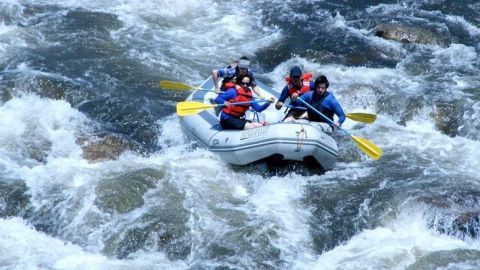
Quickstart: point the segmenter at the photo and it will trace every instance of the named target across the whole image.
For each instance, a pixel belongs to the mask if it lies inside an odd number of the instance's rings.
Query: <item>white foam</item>
[[[383,93],[387,95],[399,94],[399,92],[403,95],[421,95],[423,91],[421,82],[395,69],[383,68],[351,67],[330,64],[326,65],[315,63],[301,57],[294,57],[278,65],[268,76],[274,80],[273,89],[279,93],[285,85],[283,78],[288,74],[290,68],[295,65],[300,66],[306,72],[312,72],[315,79],[318,75],[323,74],[327,76],[330,83],[329,92],[333,93],[342,105],[343,109],[347,112],[361,111],[375,113],[378,93]]]
[[[20,3],[19,5],[18,0],[3,0],[0,4],[0,8],[2,11],[2,15],[13,18],[20,18],[23,14],[24,8]],[[3,20],[2,23],[4,23]]]
[[[449,21],[453,23],[461,25],[469,34],[471,37],[478,36],[480,35],[480,28],[474,25],[466,20],[462,16],[448,15],[447,14],[446,19]]]
[[[364,231],[355,236],[345,243],[333,249],[322,254],[314,264],[311,269],[343,269],[347,270],[354,269],[404,269],[411,264],[424,255],[437,251],[447,251],[461,248],[478,250],[479,246],[469,243],[447,236],[436,233],[428,229],[422,210],[408,209],[403,212],[386,226]]]
[[[433,54],[435,58],[429,61],[434,65],[437,65],[445,68],[450,70],[453,68],[466,68],[470,70],[473,69],[473,65],[475,65],[478,61],[478,55],[474,48],[467,46],[463,44],[451,44],[448,48],[440,49],[434,52]]]
[[[400,163],[402,158],[409,159],[409,155],[413,153],[425,160],[429,160],[432,164],[431,166],[423,169],[425,174],[438,173],[453,175],[457,175],[458,179],[458,184],[465,183],[462,179],[466,181],[473,181],[480,184],[480,179],[476,171],[480,164],[480,143],[474,140],[458,136],[453,138],[440,132],[435,126],[432,119],[430,119],[426,111],[422,111],[414,119],[407,121],[405,127],[399,125],[391,120],[385,119],[380,119],[381,124],[369,128],[369,134],[378,134],[375,137],[375,143],[382,147],[386,151],[390,151],[400,153],[407,153],[407,155],[397,159]],[[385,136],[378,135],[387,130]],[[399,138],[392,141],[392,137]]]
[[[404,11],[406,7],[406,3],[402,4],[380,4],[373,6],[368,7],[366,10],[368,13],[372,14],[387,13],[391,13],[395,12]]]
[[[394,41],[388,40],[372,35],[369,30],[365,29],[358,29],[349,25],[349,24],[341,14],[337,12],[335,17],[331,18],[329,24],[328,22],[327,27],[334,30],[337,29],[342,29],[348,32],[348,35],[354,36],[365,40],[369,42],[371,46],[377,49],[381,54],[385,58],[400,58],[406,56],[406,49],[402,47],[402,44]]]
[[[0,21],[0,63],[1,65],[4,61],[8,61],[4,63],[8,65],[9,54],[10,50],[16,47],[26,47],[27,45],[24,39],[21,38],[18,33],[20,30],[17,26],[5,25],[4,21]]]
[[[186,265],[181,262],[171,262],[161,253],[140,254],[135,260],[122,260],[110,259],[102,255],[85,252],[82,248],[76,245],[56,239],[41,232],[39,232],[19,218],[12,218],[10,219],[0,219],[0,256],[0,265],[15,266],[10,269],[64,269],[68,270],[79,269],[129,269],[127,268],[157,269],[158,267],[166,269],[186,269]]]
[[[198,83],[215,68],[229,64],[242,55],[252,56],[257,49],[266,47],[280,40],[281,32],[279,28],[263,24],[261,11],[248,3],[219,2],[208,0],[167,1],[149,0],[140,2],[132,0],[113,0],[100,2],[91,0],[83,1],[54,1],[33,1],[36,3],[53,4],[68,8],[80,8],[98,12],[104,12],[117,15],[119,19],[123,24],[119,30],[112,32],[112,37],[119,43],[128,48],[134,44],[135,49],[130,49],[129,56],[144,59],[143,63],[161,72],[165,76],[183,78],[189,83],[193,82]]]
[[[12,99],[0,106],[0,139],[1,147],[9,151],[12,157],[19,155],[23,159],[32,158],[24,155],[34,148],[38,149],[39,153],[43,152],[48,155],[47,158],[52,159],[63,157],[79,158],[81,152],[80,147],[75,143],[77,135],[84,131],[86,132],[90,129],[87,126],[89,122],[85,116],[70,106],[66,101],[58,100],[43,99],[34,95],[24,95],[24,96]],[[18,164],[22,165],[21,159]]]
[[[295,174],[282,178],[274,177],[266,181],[256,182],[256,188],[248,203],[254,207],[253,214],[257,216],[256,220],[263,220],[264,226],[277,228],[278,238],[272,240],[275,245],[282,250],[282,255],[287,261],[300,263],[298,255],[302,254],[301,258],[311,257],[310,250],[306,248],[310,242],[311,237],[309,233],[309,229],[308,220],[311,215],[311,209],[305,208],[302,202],[304,194],[304,183],[301,181],[302,177]]]

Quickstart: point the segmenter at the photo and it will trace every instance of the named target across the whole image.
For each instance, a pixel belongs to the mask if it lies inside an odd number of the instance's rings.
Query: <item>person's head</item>
[[[243,76],[248,75],[248,70],[250,66],[250,62],[248,58],[245,56],[243,56],[239,59],[238,64],[238,71],[239,75]]]
[[[317,77],[315,81],[314,86],[316,93],[322,95],[325,93],[329,86],[329,82],[326,76],[322,75],[321,75]]]
[[[299,87],[303,85],[301,78],[302,76],[302,71],[300,67],[299,66],[295,66],[291,68],[290,73],[290,78],[293,85]]]
[[[227,77],[223,78],[223,81],[224,83],[231,82],[235,83],[237,78],[235,77]]]
[[[245,76],[239,81],[239,85],[242,87],[243,87],[247,88],[251,86],[251,81],[252,81],[250,77],[249,76]]]
[[[226,77],[228,78],[224,78],[222,81],[223,88],[227,89],[230,88],[234,88],[236,83],[236,78],[234,77]]]

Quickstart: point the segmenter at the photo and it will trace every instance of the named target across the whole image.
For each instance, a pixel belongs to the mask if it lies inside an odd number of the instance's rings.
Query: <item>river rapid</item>
[[[252,0],[243,1],[187,0],[103,0],[1,0],[0,5],[0,269],[376,269],[480,269],[480,79],[480,5],[479,1],[427,0],[414,1]],[[166,79],[199,86],[215,69],[229,64],[243,55],[250,57],[257,78],[278,92],[283,86],[283,79],[292,65],[329,77],[330,87],[346,112],[371,112],[379,116],[372,126],[346,120],[343,127],[383,148],[383,157],[378,161],[370,160],[345,134],[334,134],[340,153],[336,169],[322,174],[297,164],[275,169],[263,163],[240,167],[227,165],[215,155],[183,137],[174,105],[188,96],[189,92],[161,90],[157,82]],[[119,151],[104,159],[86,158],[85,147],[111,137]]]

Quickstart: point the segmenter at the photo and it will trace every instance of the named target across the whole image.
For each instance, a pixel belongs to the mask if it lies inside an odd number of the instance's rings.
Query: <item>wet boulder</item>
[[[453,205],[447,199],[440,197],[434,196],[430,196],[432,197],[422,197],[420,200],[424,203],[433,207],[436,208],[446,209],[451,207]]]
[[[480,211],[475,211],[477,212],[471,212],[461,213],[453,222],[453,231],[454,231],[461,236],[466,236],[470,238],[476,238],[479,236],[480,222]]]
[[[106,231],[103,253],[108,256],[115,257],[120,259],[129,258],[130,254],[134,253],[140,250],[157,250],[162,252],[171,260],[185,260],[191,251],[192,241],[191,229],[188,225],[191,217],[191,211],[184,204],[186,197],[183,191],[178,189],[177,185],[172,184],[167,181],[163,181],[160,183],[155,183],[155,190],[150,190],[147,196],[149,196],[145,203],[141,211],[129,216],[128,222],[119,224],[115,231]],[[165,180],[163,171],[158,170],[149,169],[143,172],[145,176],[139,177],[136,181],[142,186],[142,178],[152,178],[148,181],[161,178]],[[116,200],[118,196],[113,195],[108,189],[101,192],[106,191],[111,200]],[[109,186],[118,180],[111,180]],[[123,194],[128,198],[132,194]],[[135,190],[131,191],[135,194]]]
[[[419,115],[420,111],[424,106],[424,102],[422,99],[415,97],[408,97],[405,102],[404,110],[402,112],[398,121],[396,122],[400,125],[405,126],[407,122],[413,120],[418,115]]]
[[[96,188],[96,194],[95,205],[103,211],[111,213],[116,212],[121,213],[125,213],[140,207],[144,205],[143,195],[149,190],[155,187],[155,182],[164,177],[163,171],[156,170],[147,168],[117,176],[112,178],[102,180]]]
[[[131,150],[132,146],[127,140],[114,135],[108,135],[101,138],[97,138],[91,141],[86,141],[80,138],[77,142],[84,145],[82,147],[83,153],[83,157],[88,160],[91,161],[110,160],[114,160],[118,158],[120,154],[127,150]]]
[[[24,181],[20,180],[4,180],[0,179],[0,217],[5,217],[23,215],[27,210],[30,204],[30,195],[27,194],[28,189]]]
[[[448,46],[448,42],[438,34],[435,32],[427,29],[416,27],[397,24],[382,24],[375,27],[372,32],[375,36],[380,37],[385,39],[399,42],[407,44],[413,43],[418,44],[431,44],[438,45],[444,47]]]
[[[436,128],[440,130],[444,134],[453,137],[457,136],[459,133],[459,129],[462,124],[463,120],[463,106],[461,102],[457,100],[451,101],[438,100],[435,105],[435,109],[433,113],[433,116]]]
[[[414,263],[405,268],[405,270],[419,270],[442,269],[476,269],[469,267],[470,263],[473,265],[477,265],[476,263],[480,257],[480,252],[477,250],[465,248],[457,248],[452,250],[441,250],[429,252],[426,253],[422,256],[417,258]]]
[[[429,196],[420,198],[419,201],[427,205],[430,212],[429,215],[429,227],[440,233],[450,235],[462,239],[470,238],[471,239],[477,239],[480,235],[480,208],[478,207],[480,200],[479,194],[471,194],[452,193],[436,196]]]

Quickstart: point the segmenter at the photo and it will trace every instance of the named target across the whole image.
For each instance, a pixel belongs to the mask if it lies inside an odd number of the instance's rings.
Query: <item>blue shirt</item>
[[[286,85],[282,90],[280,96],[278,100],[278,102],[280,102],[284,103],[285,101],[288,97],[288,85]],[[290,100],[290,104],[295,107],[302,106],[302,104],[298,102]],[[310,87],[311,91],[314,90],[314,81],[310,81]],[[303,94],[299,95],[302,96]]]
[[[331,111],[335,113],[339,118],[338,122],[341,124],[345,121],[346,117],[341,106],[335,97],[332,93],[329,93],[327,97],[324,98],[320,105],[320,108],[314,106],[316,110],[322,111],[322,108],[324,108]],[[301,96],[302,100],[313,106],[313,97],[314,91],[309,91]]]
[[[224,102],[234,98],[237,97],[237,93],[235,89],[236,88],[229,88],[224,92],[220,93],[215,99],[214,102],[218,104],[223,104]],[[270,104],[269,102],[265,102],[265,104],[261,105],[259,105],[255,98],[253,98],[253,102],[249,104],[255,111],[260,112],[261,112],[267,108]],[[224,120],[231,118],[231,116],[227,114],[222,111],[220,118]]]

